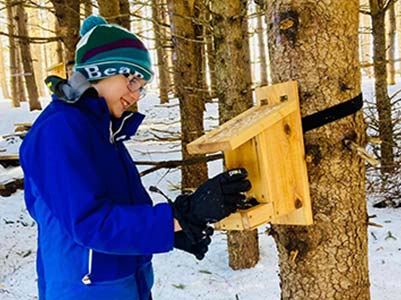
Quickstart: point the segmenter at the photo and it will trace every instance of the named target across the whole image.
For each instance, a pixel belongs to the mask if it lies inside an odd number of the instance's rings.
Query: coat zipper
[[[92,282],[90,278],[90,277],[92,270],[92,269],[93,250],[89,249],[88,266],[88,273],[80,280],[86,285],[90,285]]]
[[[113,134],[112,126],[112,122],[110,121],[109,129],[110,135],[110,142],[111,144],[115,144],[116,140],[115,141],[115,136],[121,131],[123,127],[125,122],[134,115],[134,113],[130,113],[132,114],[127,115],[123,120],[119,128]],[[120,137],[123,138],[125,137]]]
[[[90,278],[90,276],[92,272],[93,250],[91,249],[89,249],[88,266],[88,273],[84,275],[84,277],[80,280],[86,285],[90,285],[92,282]],[[134,114],[132,113],[124,118],[120,126],[116,132],[114,133],[113,134],[112,126],[112,122],[110,121],[109,129],[110,137],[110,143],[114,145],[115,143],[115,137],[122,129],[126,120],[133,116]]]

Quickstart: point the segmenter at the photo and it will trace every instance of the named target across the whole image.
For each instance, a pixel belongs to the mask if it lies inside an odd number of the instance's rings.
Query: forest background
[[[267,231],[277,246],[281,299],[370,299],[370,286],[368,266],[368,226],[380,226],[367,211],[367,197],[375,207],[390,208],[392,213],[399,216],[400,198],[400,102],[397,89],[393,88],[400,73],[400,53],[401,3],[393,0],[347,1],[312,1],[300,0],[248,1],[240,0],[218,1],[208,0],[96,1],[22,1],[8,0],[0,2],[0,81],[2,98],[16,109],[25,103],[31,111],[41,110],[50,94],[42,80],[49,74],[66,75],[73,64],[75,44],[79,39],[80,22],[87,16],[95,13],[134,32],[142,38],[152,53],[156,78],[150,85],[151,91],[158,96],[158,103],[168,108],[178,99],[180,130],[153,131],[150,138],[154,142],[179,142],[181,151],[179,161],[144,162],[153,166],[146,174],[162,169],[180,168],[180,179],[172,185],[178,189],[196,187],[208,177],[207,161],[215,160],[216,156],[190,156],[185,146],[210,128],[204,128],[205,107],[213,103],[218,106],[213,117],[220,125],[254,105],[254,89],[259,86],[297,79],[300,89],[301,114],[305,116],[349,100],[361,94],[362,80],[373,85],[373,97],[364,94],[364,111],[306,133],[304,137],[315,224],[311,227],[271,225]],[[258,231],[227,232],[229,266],[234,270],[254,267],[260,259]],[[21,178],[12,182],[4,182],[2,193],[8,196],[21,186]],[[23,133],[10,133],[3,136],[4,144],[11,138],[23,137]],[[15,162],[1,161],[5,170]]]

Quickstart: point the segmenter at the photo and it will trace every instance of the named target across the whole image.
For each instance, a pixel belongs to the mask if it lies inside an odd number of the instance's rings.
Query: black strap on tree
[[[353,98],[347,101],[331,107],[324,110],[302,118],[302,122],[303,132],[307,132],[308,131],[322,126],[353,114],[360,110],[363,105],[363,100],[362,93]]]

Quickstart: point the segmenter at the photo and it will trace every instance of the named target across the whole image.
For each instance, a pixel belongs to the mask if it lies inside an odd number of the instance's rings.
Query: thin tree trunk
[[[396,83],[395,80],[395,61],[394,63],[395,55],[395,49],[396,39],[395,41],[396,33],[396,26],[395,9],[395,5],[393,1],[389,6],[387,11],[388,15],[388,21],[387,26],[388,24],[387,37],[388,37],[387,42],[387,58],[388,62],[387,73],[387,81],[388,85],[393,85]]]
[[[45,96],[45,92],[44,88],[45,86],[43,82],[45,78],[44,70],[45,70],[43,60],[43,44],[34,44],[32,46],[33,62],[33,66],[38,89],[39,97]],[[41,14],[40,10],[36,10],[32,13],[35,20],[35,25],[32,29],[33,35],[38,36],[45,36],[44,31],[37,26],[43,25],[41,18]]]
[[[52,3],[55,9],[55,13],[58,23],[61,35],[62,41],[65,47],[65,56],[66,61],[75,61],[75,52],[76,44],[79,38],[80,18],[80,1],[58,0],[51,0]]]
[[[396,25],[396,33],[397,31],[396,37],[397,35],[396,41],[396,45],[395,47],[399,58],[401,58],[401,43],[400,39],[401,31],[401,1],[396,1],[394,5],[395,5]],[[397,62],[396,65],[396,74],[397,72],[400,76],[401,71],[400,66],[401,65],[400,62]]]
[[[361,34],[360,32],[360,44],[359,46],[361,50],[361,56],[360,60],[361,64],[371,64],[373,56],[371,48],[372,48],[373,41],[371,31],[372,29],[371,24],[371,20],[370,16],[362,14],[361,13],[360,20],[360,25],[362,32]],[[363,69],[364,74],[370,78],[374,77],[373,76],[373,67],[367,67]]]
[[[9,49],[10,73],[11,91],[12,103],[13,107],[20,107],[20,101],[18,93],[17,74],[18,70],[17,59],[17,54],[16,43],[13,35],[15,35],[14,28],[14,21],[12,5],[13,1],[11,0],[6,0],[7,12],[7,20],[8,24],[7,25],[9,36]]]
[[[28,94],[30,111],[37,110],[42,110],[41,105],[39,101],[39,97],[35,77],[32,60],[30,45],[28,39],[20,39],[19,43],[20,47],[20,52],[24,74],[25,81],[26,87]],[[27,23],[27,16],[23,4],[19,4],[17,7],[17,17],[16,21],[18,29],[19,36],[28,36]]]
[[[200,69],[202,64],[201,55],[201,44],[197,41],[202,32],[201,26],[193,22],[192,18],[198,18],[200,13],[198,9],[200,5],[196,0],[188,0],[180,1],[168,0],[168,5],[173,39],[174,53],[174,65],[175,87],[180,104],[180,108],[182,135],[182,158],[187,159],[194,156],[189,155],[186,149],[186,145],[190,142],[203,135],[203,121],[204,103],[199,88],[202,82]],[[206,163],[201,163],[195,166],[183,166],[181,171],[182,175],[182,188],[198,187],[207,177],[207,167]]]
[[[56,42],[56,52],[57,62],[55,63],[61,63],[65,61],[64,57],[64,53],[63,44],[61,40],[60,40]],[[60,26],[58,21],[56,19],[55,21],[55,31],[57,36],[62,36],[62,34]]]
[[[281,300],[320,300],[324,299],[359,300],[366,300],[370,298],[369,289],[367,220],[364,161],[353,151],[347,149],[343,142],[348,139],[364,147],[366,141],[365,128],[362,112],[356,114],[316,129],[305,134],[306,155],[312,158],[307,164],[314,219],[314,226],[296,226],[274,225],[271,231],[277,245],[279,256]],[[360,86],[361,82],[358,55],[358,26],[359,0],[316,2],[305,0],[273,0],[268,3],[267,13],[269,50],[273,84],[295,79],[299,83],[301,110],[302,115],[308,115],[351,99],[361,93]]]
[[[219,117],[220,123],[224,123],[252,106],[250,59],[248,36],[248,26],[246,18],[247,6],[247,0],[234,0],[227,2],[215,0],[212,3],[212,10],[213,15],[212,24],[214,35],[215,52],[216,58],[215,65],[216,87],[216,93],[219,100]],[[259,258],[258,240],[257,231],[232,231],[228,232],[228,240],[229,262],[230,267],[234,269],[241,269],[253,267],[258,262]]]
[[[176,95],[174,81],[174,73],[173,52],[174,52],[173,48],[171,28],[169,13],[167,6],[167,0],[161,0],[165,6],[163,12],[164,12],[163,17],[163,21],[168,27],[163,31],[165,36],[165,38],[161,41],[163,41],[163,45],[164,57],[166,61],[166,70],[165,70],[167,74],[169,84],[168,88],[168,92],[170,92]]]
[[[120,0],[97,0],[98,3],[99,13],[102,16],[110,23],[112,23],[117,24],[119,20],[120,8]]]
[[[265,36],[263,28],[263,23],[264,15],[259,5],[256,5],[257,21],[257,31],[259,55],[260,72],[261,76],[261,80],[260,84],[263,85],[268,85],[267,69],[266,52],[266,48],[264,40],[264,36]]]
[[[5,76],[1,76],[0,79],[2,91],[2,94],[4,98],[9,99],[10,97],[10,95],[7,82],[7,77]],[[3,47],[0,47],[0,69],[2,70],[6,70],[6,68],[4,56],[4,52]]]
[[[143,4],[134,2],[133,7],[133,13],[135,16],[133,23],[133,31],[136,33],[142,34],[143,33],[142,22],[142,16]]]
[[[165,31],[162,24],[164,21],[164,6],[163,1],[159,0],[152,0],[152,16],[153,20],[155,39],[155,44],[157,56],[157,64],[159,76],[158,77],[160,96],[160,103],[168,103],[169,81],[168,66],[166,54],[165,50],[163,47],[164,42],[166,37],[164,33]]]
[[[118,24],[127,29],[128,30],[130,30],[130,24],[131,26],[130,19],[130,4],[128,0],[119,0],[119,15]]]
[[[83,4],[83,9],[85,18],[86,18],[92,15],[93,13],[93,5],[91,0],[81,0],[81,4]]]
[[[385,12],[383,8],[384,2],[383,0],[369,0],[372,20],[374,63],[375,85],[376,104],[379,116],[379,134],[382,142],[380,146],[381,152],[381,171],[384,173],[391,173],[394,168],[394,159],[393,148],[394,144],[391,114],[391,102],[387,90],[386,52],[385,45]]]
[[[16,55],[17,61],[16,59],[17,67],[16,79],[17,81],[17,96],[20,102],[25,102],[27,98],[26,96],[24,80],[24,73],[22,63],[21,54],[18,50],[19,45],[16,50]]]

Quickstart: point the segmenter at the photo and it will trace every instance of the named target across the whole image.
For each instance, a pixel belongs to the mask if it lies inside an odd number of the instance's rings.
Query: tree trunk
[[[266,50],[264,39],[263,21],[264,15],[259,5],[256,5],[257,21],[257,32],[258,42],[260,71],[261,79],[260,84],[263,85],[267,85],[268,83],[267,71]]]
[[[312,158],[307,164],[314,219],[314,226],[290,226],[276,225],[272,227],[272,234],[278,247],[282,300],[315,300],[320,299],[357,300],[366,300],[370,299],[369,286],[367,235],[367,220],[364,161],[353,151],[348,150],[344,145],[345,138],[363,146],[366,144],[365,127],[362,112],[353,115],[316,129],[305,134],[306,155]],[[267,15],[268,35],[272,82],[276,83],[297,79],[300,89],[301,114],[305,116],[351,99],[361,93],[361,85],[358,55],[358,30],[359,0],[317,2],[306,0],[273,0],[268,2]]]
[[[166,37],[165,34],[165,29],[163,25],[164,21],[164,5],[163,1],[159,0],[152,0],[152,16],[154,28],[155,40],[155,44],[157,56],[158,77],[160,96],[160,104],[168,103],[168,96],[170,81],[169,83],[168,63],[165,48],[164,50],[163,44],[165,44]]]
[[[396,24],[395,9],[395,5],[393,1],[389,6],[387,11],[388,15],[387,30],[387,58],[388,62],[387,75],[387,81],[388,85],[393,85],[396,83],[395,80],[395,63],[394,61],[395,57],[395,53],[396,39],[395,41],[396,33]]]
[[[44,44],[31,44],[32,49],[33,59],[33,66],[35,75],[35,79],[37,83],[37,90],[38,88],[39,97],[45,97],[45,89],[44,91],[45,86],[43,82],[46,76],[44,73],[45,67],[43,56],[43,50]],[[32,12],[32,14],[35,21],[31,23],[35,24],[31,28],[32,34],[36,36],[40,36],[44,37],[45,35],[44,31],[38,25],[44,26],[44,25],[41,19],[41,10],[36,10]]]
[[[27,98],[26,96],[24,80],[24,74],[22,63],[21,54],[18,50],[19,45],[16,49],[16,59],[17,69],[16,75],[17,85],[17,98],[18,98],[20,102],[25,102]]]
[[[201,73],[201,44],[197,42],[198,38],[202,32],[201,26],[194,23],[192,18],[199,18],[199,3],[195,0],[188,0],[180,1],[168,0],[168,7],[169,11],[174,50],[174,67],[175,87],[180,104],[180,108],[182,135],[182,158],[186,159],[193,156],[189,155],[186,149],[187,144],[197,138],[203,135],[203,119],[204,105],[202,95],[199,91],[202,82]],[[206,163],[201,163],[195,166],[183,166],[181,171],[182,175],[182,188],[187,188],[196,187],[208,178]]]
[[[371,19],[369,15],[361,14],[360,17],[360,27],[361,31],[360,35],[360,42],[359,47],[361,51],[361,55],[360,60],[361,64],[372,64],[372,60],[373,56],[371,47],[373,43],[371,31],[372,31],[371,24]],[[370,78],[374,77],[373,76],[373,66],[369,66],[371,67],[366,67],[362,69],[364,75]]]
[[[396,42],[396,48],[395,46],[398,56],[398,58],[401,58],[401,42],[399,36],[400,38],[401,32],[401,13],[400,15],[401,9],[401,1],[396,1],[394,5],[395,5],[396,25],[396,33],[397,31],[396,37],[397,35]],[[401,72],[400,65],[401,65],[400,62],[397,62],[396,65],[396,74],[397,72],[399,76]]]
[[[56,54],[57,60],[56,64],[59,63],[64,63],[65,59],[64,58],[64,53],[63,44],[61,40],[58,40],[56,43]],[[56,35],[61,37],[62,35],[61,29],[59,23],[56,18],[55,23],[55,29]]]
[[[9,51],[10,71],[11,93],[12,103],[13,107],[20,107],[20,100],[18,96],[17,74],[18,70],[17,59],[17,52],[15,38],[12,36],[15,35],[14,28],[14,21],[12,5],[13,1],[11,0],[6,0],[7,12],[7,20],[8,24],[7,25],[9,36]]]
[[[379,118],[379,135],[382,142],[380,146],[381,154],[381,169],[382,173],[391,173],[394,168],[394,162],[393,145],[394,147],[391,113],[391,102],[387,90],[386,54],[385,31],[385,11],[383,7],[385,0],[369,0],[372,20],[373,40],[375,87],[376,102]]]
[[[128,0],[119,0],[119,13],[118,24],[127,29],[128,30],[130,30],[131,25],[130,20],[130,4]]]
[[[52,3],[55,9],[55,13],[58,23],[61,35],[62,41],[65,47],[65,56],[66,61],[75,61],[75,52],[76,44],[79,40],[80,18],[80,1],[58,0],[51,0]]]
[[[86,18],[92,15],[93,13],[93,5],[91,0],[81,0],[81,4],[83,4],[83,9],[85,18]]]
[[[164,56],[166,60],[165,65],[166,63],[166,71],[168,78],[169,85],[167,90],[175,95],[176,95],[174,83],[174,70],[173,55],[174,51],[172,41],[172,37],[170,20],[169,13],[167,6],[167,1],[165,0],[161,0],[165,6],[163,12],[164,12],[162,20],[167,26],[164,30],[163,32],[165,36],[166,37],[162,40],[163,42],[163,46]]]
[[[41,105],[39,101],[39,97],[37,88],[33,66],[31,51],[30,46],[28,39],[20,39],[19,43],[20,47],[20,51],[26,87],[28,94],[30,111],[37,110],[42,110]],[[28,36],[27,23],[27,16],[23,4],[19,4],[17,7],[17,16],[16,21],[18,29],[19,36]]]
[[[216,94],[219,100],[219,117],[220,123],[224,123],[252,106],[251,78],[250,65],[250,58],[248,36],[248,26],[246,18],[247,0],[233,0],[225,2],[215,0],[210,3],[212,3],[212,26],[214,34],[215,54],[215,58]],[[229,262],[230,267],[234,269],[240,269],[253,267],[259,261],[259,251],[258,247],[257,230],[251,231],[234,231],[228,232],[228,240]]]
[[[142,22],[142,16],[143,4],[134,2],[133,4],[133,8],[134,16],[132,24],[133,26],[133,31],[136,33],[143,33]]]
[[[98,3],[99,13],[102,16],[110,23],[112,23],[117,24],[119,20],[118,20],[120,12],[120,0],[97,0]]]
[[[1,76],[0,79],[2,92],[3,98],[9,99],[10,98],[10,94],[8,89],[7,78],[6,76]],[[6,68],[4,56],[4,52],[3,47],[0,47],[0,69],[2,70],[6,70]]]

